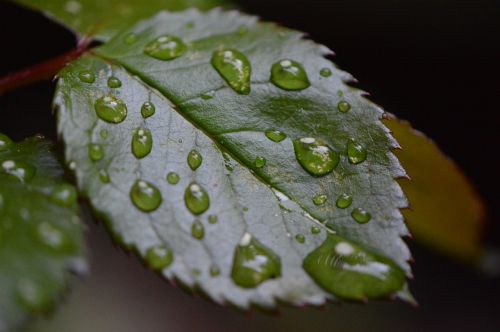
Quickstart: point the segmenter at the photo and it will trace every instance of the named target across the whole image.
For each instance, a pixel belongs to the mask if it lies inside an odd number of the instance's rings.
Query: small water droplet
[[[3,160],[0,165],[0,173],[5,173],[15,177],[21,181],[26,182],[30,180],[34,177],[36,172],[36,168],[32,165],[21,161],[7,160]]]
[[[321,68],[320,75],[323,77],[330,77],[332,75],[332,71],[328,68],[323,68],[322,70]]]
[[[180,178],[178,174],[174,172],[169,172],[167,175],[167,181],[168,183],[173,185],[177,184],[180,180]]]
[[[148,182],[142,180],[138,180],[132,187],[130,192],[130,196],[133,203],[137,208],[144,212],[151,212],[159,208],[162,202],[162,196],[159,190],[152,184]]]
[[[109,183],[110,183],[110,179],[109,175],[107,171],[102,169],[102,170],[99,171],[99,178],[101,182],[106,184]]]
[[[193,182],[186,189],[184,197],[186,206],[190,212],[196,215],[199,215],[203,213],[208,210],[210,203],[209,197],[206,191],[198,184]]]
[[[210,276],[215,277],[219,276],[220,274],[220,269],[217,265],[213,264],[213,266],[212,264],[209,271],[210,275]]]
[[[138,128],[135,132],[132,139],[132,153],[136,158],[141,159],[149,155],[152,150],[153,144],[153,139],[150,130],[143,128]]]
[[[211,224],[216,224],[218,222],[218,218],[217,215],[210,215],[208,218],[208,222]]]
[[[109,88],[118,88],[122,86],[122,82],[116,77],[112,76],[108,78],[107,83]]]
[[[84,71],[80,71],[78,76],[79,76],[80,81],[86,83],[90,83],[90,84],[95,82],[95,75],[92,71],[88,70],[82,70]]]
[[[104,157],[104,150],[101,145],[97,144],[89,144],[88,147],[88,154],[90,159],[95,162],[98,161],[102,160]]]
[[[155,105],[150,102],[144,102],[141,108],[141,114],[144,119],[148,118],[154,115],[156,110]]]
[[[146,260],[150,267],[155,271],[161,271],[171,265],[174,259],[173,252],[162,245],[158,245],[148,249],[146,253]]]
[[[310,82],[306,72],[302,65],[292,60],[286,59],[278,62],[273,65],[271,71],[271,82],[275,85],[285,90],[295,91],[300,90],[304,90],[310,86]]]
[[[265,134],[268,139],[272,141],[277,143],[281,142],[286,139],[287,135],[284,133],[280,131],[267,131]]]
[[[213,99],[215,95],[215,91],[211,91],[206,93],[205,93],[201,95],[201,98],[204,100],[209,100]]]
[[[50,197],[53,202],[59,205],[69,207],[73,206],[77,201],[78,196],[75,187],[71,185],[67,184],[58,184],[53,190]]]
[[[61,253],[64,252],[66,253],[72,251],[72,244],[71,240],[65,232],[59,227],[47,222],[41,222],[37,227],[37,240],[47,249]]]
[[[43,287],[41,287],[31,279],[23,278],[18,281],[16,287],[16,295],[17,299],[22,306],[32,312],[40,312],[46,310],[50,305],[50,300]]]
[[[256,158],[254,163],[256,168],[261,168],[265,166],[267,162],[265,158],[260,156]]]
[[[338,110],[343,113],[346,113],[350,111],[351,107],[350,103],[346,101],[340,101],[338,104]]]
[[[106,122],[115,124],[120,123],[124,121],[127,115],[127,108],[125,103],[119,98],[114,96],[109,95],[99,98],[95,103],[95,109],[97,116],[101,119]]]
[[[135,44],[138,40],[138,35],[132,32],[130,33],[128,33],[124,38],[124,40],[125,44],[130,45]]]
[[[340,159],[338,154],[325,145],[313,138],[301,138],[303,139],[298,139],[293,142],[296,158],[303,168],[311,174],[315,176],[323,176],[331,173],[338,164]]]
[[[202,240],[204,238],[205,232],[203,224],[198,220],[195,220],[192,225],[191,229],[191,233],[194,238],[198,240]]]
[[[321,194],[320,195],[316,195],[313,199],[313,203],[318,206],[325,204],[325,203],[327,200],[327,195]]]
[[[109,134],[108,130],[104,129],[103,128],[100,132],[100,137],[104,140],[106,140],[108,138]]]
[[[353,210],[351,215],[352,215],[353,218],[357,223],[362,224],[368,223],[371,219],[371,214],[361,208],[357,208]]]
[[[75,171],[77,167],[77,163],[75,161],[71,161],[68,163],[68,167],[69,169],[74,171],[74,169]]]
[[[336,202],[336,206],[341,209],[345,209],[349,207],[351,205],[353,200],[352,196],[351,196],[347,194],[343,194],[339,196]]]
[[[219,49],[213,53],[212,60],[212,64],[217,71],[233,90],[240,94],[249,94],[250,92],[251,65],[247,57],[242,53],[234,49]]]
[[[302,234],[297,234],[295,237],[295,239],[297,242],[302,244],[305,243],[305,236]]]
[[[163,35],[154,40],[145,46],[144,53],[156,59],[165,61],[172,60],[181,56],[187,51],[187,47],[184,42],[180,39],[176,37],[168,35]]]
[[[238,34],[241,36],[243,36],[247,34],[248,32],[248,28],[245,26],[241,26],[238,30]]]
[[[347,152],[349,161],[353,164],[357,164],[361,163],[366,160],[367,156],[367,150],[361,145],[354,140],[352,138],[347,144]]]
[[[0,134],[0,151],[6,150],[8,148],[12,145],[13,141],[7,136],[1,133]]]
[[[202,163],[203,159],[201,155],[198,151],[194,150],[191,150],[188,155],[187,161],[190,168],[194,171],[200,167]]]
[[[313,234],[317,234],[321,233],[321,229],[320,228],[316,226],[312,226],[311,229],[311,233]]]

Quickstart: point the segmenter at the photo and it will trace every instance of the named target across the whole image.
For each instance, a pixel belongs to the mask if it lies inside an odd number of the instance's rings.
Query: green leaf
[[[46,312],[52,308],[68,285],[70,273],[84,273],[87,266],[84,251],[83,228],[80,222],[76,188],[62,181],[63,171],[54,156],[52,144],[38,137],[31,138],[19,143],[14,143],[0,133],[0,331],[12,331],[24,323],[31,314]]]
[[[66,144],[66,159],[74,162],[79,187],[124,246],[134,250],[165,277],[202,291],[219,303],[229,302],[245,309],[252,304],[271,308],[279,300],[294,304],[320,304],[331,298],[362,300],[369,298],[384,298],[397,293],[405,295],[405,274],[409,274],[409,252],[401,237],[408,234],[399,209],[408,205],[404,195],[394,178],[406,175],[391,151],[397,144],[380,121],[383,111],[363,97],[363,92],[348,86],[351,76],[339,70],[323,56],[331,54],[328,49],[303,39],[301,33],[256,21],[255,17],[215,10],[205,14],[191,10],[180,14],[162,13],[119,34],[107,44],[68,66],[60,75],[55,103],[59,111],[59,131]],[[158,58],[150,45],[176,39],[168,48],[177,56],[166,60]],[[96,163],[89,155],[89,147],[96,144],[102,147],[105,156]],[[78,77],[81,71],[92,71],[96,82],[88,83]],[[109,88],[107,81],[112,74],[122,82],[121,88]],[[130,46],[124,40],[131,32],[138,36],[137,42]],[[144,116],[144,107],[151,109],[153,104],[155,111]],[[139,145],[144,153],[136,153]]]
[[[403,212],[412,233],[417,241],[422,243],[447,255],[469,263],[478,263],[483,253],[482,237],[485,225],[486,211],[483,202],[472,185],[459,167],[443,153],[435,143],[420,132],[413,129],[409,123],[394,118],[384,121],[403,148],[395,152],[411,178],[411,182],[402,178],[400,182],[411,203],[411,208]]]
[[[142,19],[146,18],[162,10],[179,11],[194,7],[204,10],[228,4],[226,0],[97,0],[11,0],[29,8],[40,11],[49,17],[68,27],[80,36],[89,36],[100,41],[107,41],[119,31]],[[130,37],[131,42],[134,37]]]

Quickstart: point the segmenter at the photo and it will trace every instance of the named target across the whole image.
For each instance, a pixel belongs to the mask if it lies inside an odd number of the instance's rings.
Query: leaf
[[[411,128],[410,123],[393,118],[384,122],[391,130],[403,148],[395,152],[409,174],[411,181],[402,179],[400,183],[411,202],[411,209],[403,211],[411,231],[417,240],[446,254],[471,263],[476,262],[482,254],[482,237],[486,212],[482,201],[473,187],[456,164],[442,153],[438,146],[423,134]]]
[[[11,0],[34,10],[42,11],[44,14],[66,26],[81,36],[90,36],[99,41],[107,41],[119,31],[142,19],[146,18],[162,10],[179,11],[194,7],[204,10],[227,4],[227,0],[103,0],[99,1],[93,0]]]
[[[206,14],[190,10],[179,14],[162,13],[119,34],[107,44],[71,64],[60,73],[55,103],[59,111],[58,129],[66,145],[66,159],[75,163],[79,187],[122,244],[138,253],[153,268],[171,280],[176,279],[188,287],[200,289],[215,301],[247,308],[252,304],[271,308],[279,300],[298,305],[324,303],[326,299],[339,298],[356,300],[387,297],[394,294],[406,295],[405,274],[409,274],[409,251],[400,236],[408,234],[399,210],[408,203],[394,178],[406,175],[391,151],[397,144],[379,120],[384,112],[363,97],[363,92],[348,86],[351,76],[339,70],[323,56],[331,54],[330,50],[302,38],[303,34],[270,24],[258,23],[256,18],[233,12],[212,11]],[[122,83],[120,88],[110,88],[107,83],[112,75]],[[96,144],[103,153],[98,161],[89,153]],[[137,34],[137,42],[130,46],[123,39],[132,33]],[[93,75],[93,84],[80,79],[81,72]]]
[[[79,211],[76,199],[76,188],[62,181],[63,171],[54,156],[52,144],[38,137],[31,138],[19,143],[14,143],[0,133],[0,331],[12,331],[24,323],[30,314],[45,312],[51,309],[67,287],[71,271],[83,273],[86,265],[84,254],[83,230],[79,218]]]

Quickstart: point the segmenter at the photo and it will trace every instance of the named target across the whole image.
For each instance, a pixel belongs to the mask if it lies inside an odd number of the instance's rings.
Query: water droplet
[[[348,242],[336,235],[330,235],[323,244],[305,258],[303,267],[319,286],[331,293],[341,298],[355,300],[363,300],[367,298],[375,298],[386,297],[402,289],[405,283],[405,273],[390,260],[376,254],[365,251],[360,247]]]
[[[338,104],[338,110],[343,113],[346,113],[350,111],[351,107],[350,103],[346,101],[340,101]]]
[[[218,218],[217,215],[210,215],[208,218],[208,222],[211,224],[216,224],[218,222]]]
[[[187,47],[184,42],[180,39],[176,37],[168,35],[163,35],[154,40],[145,46],[144,53],[156,59],[165,61],[172,60],[181,56],[187,51]]]
[[[150,130],[144,128],[140,128],[135,131],[132,140],[132,153],[136,158],[141,159],[149,155],[152,149],[153,145],[153,139]]]
[[[174,259],[173,252],[162,245],[158,245],[148,249],[146,253],[146,260],[150,267],[155,271],[161,271],[171,265]]]
[[[141,114],[144,119],[148,118],[155,114],[155,109],[156,111],[154,104],[153,104],[150,102],[144,102],[141,108]]]
[[[17,299],[22,306],[30,311],[35,312],[40,312],[46,310],[50,305],[50,300],[45,290],[36,283],[30,279],[24,278],[17,281],[16,291],[16,295]]]
[[[128,45],[131,45],[136,43],[138,41],[138,37],[137,34],[130,32],[132,33],[128,33],[124,38],[124,42]]]
[[[98,117],[104,121],[110,123],[120,123],[124,121],[127,115],[127,108],[124,102],[120,98],[113,96],[109,95],[99,98],[95,103],[95,110]]]
[[[311,233],[313,234],[317,234],[321,233],[321,229],[320,228],[316,226],[312,226],[311,229]]]
[[[256,168],[261,168],[265,166],[267,162],[265,158],[260,156],[256,158],[254,163]]]
[[[364,224],[369,222],[371,219],[371,214],[361,208],[357,208],[353,210],[351,216],[352,214],[353,219],[360,224]]]
[[[73,185],[65,184],[58,184],[53,190],[51,194],[51,199],[53,202],[62,206],[70,207],[74,205],[77,201],[78,196],[76,190]]]
[[[0,151],[6,150],[6,149],[10,147],[13,142],[9,137],[1,133],[0,134]]]
[[[71,251],[73,246],[71,240],[65,232],[57,226],[51,224],[47,222],[41,222],[37,227],[37,240],[47,249],[61,253],[64,252],[66,253]]]
[[[174,172],[169,172],[167,175],[167,181],[168,183],[173,185],[177,184],[180,180],[180,178],[178,174]]]
[[[211,91],[206,93],[205,93],[201,95],[201,98],[204,100],[209,100],[213,99],[215,95],[215,91]]]
[[[286,134],[280,131],[267,131],[265,134],[268,139],[274,142],[278,143],[282,141],[287,138]]]
[[[235,250],[231,275],[234,282],[239,286],[245,288],[253,288],[268,280],[269,279],[281,277],[281,265],[280,258],[272,251],[264,246],[249,234],[245,233]]]
[[[104,129],[103,128],[100,132],[100,137],[104,140],[106,140],[108,138],[109,134],[108,130]]]
[[[351,205],[353,200],[352,196],[351,196],[347,194],[343,194],[339,196],[336,202],[336,206],[341,209],[345,209],[349,207]]]
[[[272,83],[281,88],[285,90],[293,91],[306,89],[310,86],[310,82],[308,78],[307,74],[302,65],[292,60],[285,59],[278,62],[273,65],[271,71],[271,79]]]
[[[302,234],[297,234],[295,237],[295,239],[297,242],[302,244],[305,243],[305,236]]]
[[[112,76],[113,77],[109,77],[107,83],[109,88],[118,88],[122,86],[122,82],[116,77]]]
[[[241,36],[243,36],[247,34],[248,32],[248,28],[245,26],[241,26],[238,30],[238,34]]]
[[[192,225],[191,229],[191,233],[194,238],[200,240],[201,240],[204,238],[205,232],[203,224],[198,220],[195,220]]]
[[[131,187],[130,196],[133,203],[136,207],[144,212],[151,212],[159,208],[162,202],[162,196],[159,190],[155,186],[148,182],[139,180]]]
[[[80,71],[78,76],[79,76],[80,81],[86,83],[94,83],[95,81],[95,75],[92,71],[88,70],[82,70],[84,71]]]
[[[97,144],[89,144],[88,147],[88,154],[90,159],[95,162],[98,161],[102,160],[104,157],[104,151],[101,145]]]
[[[211,265],[210,270],[209,269],[210,276],[215,277],[219,276],[220,274],[220,269],[217,265],[213,264],[215,265]]]
[[[331,173],[338,164],[340,160],[338,154],[325,145],[313,138],[302,138],[294,141],[293,143],[296,157],[298,161],[304,169],[314,176],[323,176]]]
[[[217,71],[233,90],[240,94],[249,94],[250,90],[251,66],[249,61],[246,56],[237,50],[233,49],[221,49],[214,52],[212,58],[212,64]]]
[[[322,70],[321,68],[320,75],[323,77],[330,77],[332,75],[332,71],[328,68],[323,68]]]
[[[313,199],[313,203],[318,206],[325,204],[325,203],[327,200],[327,195],[321,194],[320,195],[316,195]]]
[[[17,178],[21,181],[26,182],[33,178],[36,172],[36,168],[32,165],[22,161],[6,160],[1,163],[0,168],[0,172],[2,172],[13,176]]]
[[[99,178],[102,183],[106,183],[104,184],[110,183],[110,178],[108,172],[105,170],[100,170],[99,173]]]
[[[188,155],[187,161],[190,168],[194,171],[200,167],[202,163],[203,159],[201,155],[198,151],[194,150],[191,150]]]
[[[361,145],[352,139],[347,143],[347,152],[349,161],[353,164],[357,164],[361,163],[366,160],[367,156],[367,150]]]
[[[192,214],[199,215],[203,213],[208,210],[210,203],[209,197],[206,191],[198,184],[193,182],[186,189],[184,197],[186,206]]]

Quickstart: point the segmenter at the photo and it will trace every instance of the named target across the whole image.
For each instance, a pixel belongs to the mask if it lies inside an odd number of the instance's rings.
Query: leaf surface
[[[383,111],[363,97],[363,92],[348,86],[351,76],[337,69],[325,56],[332,53],[326,48],[304,39],[301,33],[258,21],[255,17],[216,10],[203,14],[194,9],[178,14],[162,13],[120,33],[108,43],[68,66],[60,75],[55,103],[59,111],[59,131],[66,144],[66,159],[76,164],[75,171],[80,190],[88,197],[97,214],[103,218],[123,245],[138,252],[151,267],[191,288],[198,288],[219,303],[229,302],[243,308],[255,305],[271,307],[279,300],[294,304],[321,304],[332,298],[361,300],[405,293],[405,275],[409,275],[409,252],[401,237],[408,234],[399,209],[407,205],[406,198],[394,178],[404,176],[404,171],[391,151],[397,144],[380,121]],[[100,158],[93,158],[90,152],[97,145],[102,152]],[[109,87],[111,75],[121,82],[120,87]],[[92,82],[81,78],[81,72],[93,74]],[[138,37],[132,45],[125,41],[131,33]]]
[[[37,137],[28,139],[20,143],[15,143],[0,133],[0,331],[13,331],[24,323],[30,314],[46,312],[51,309],[67,287],[71,271],[79,273],[85,272],[86,261],[84,251],[83,230],[80,222],[76,188],[62,181],[63,171],[53,154],[51,143]]]

